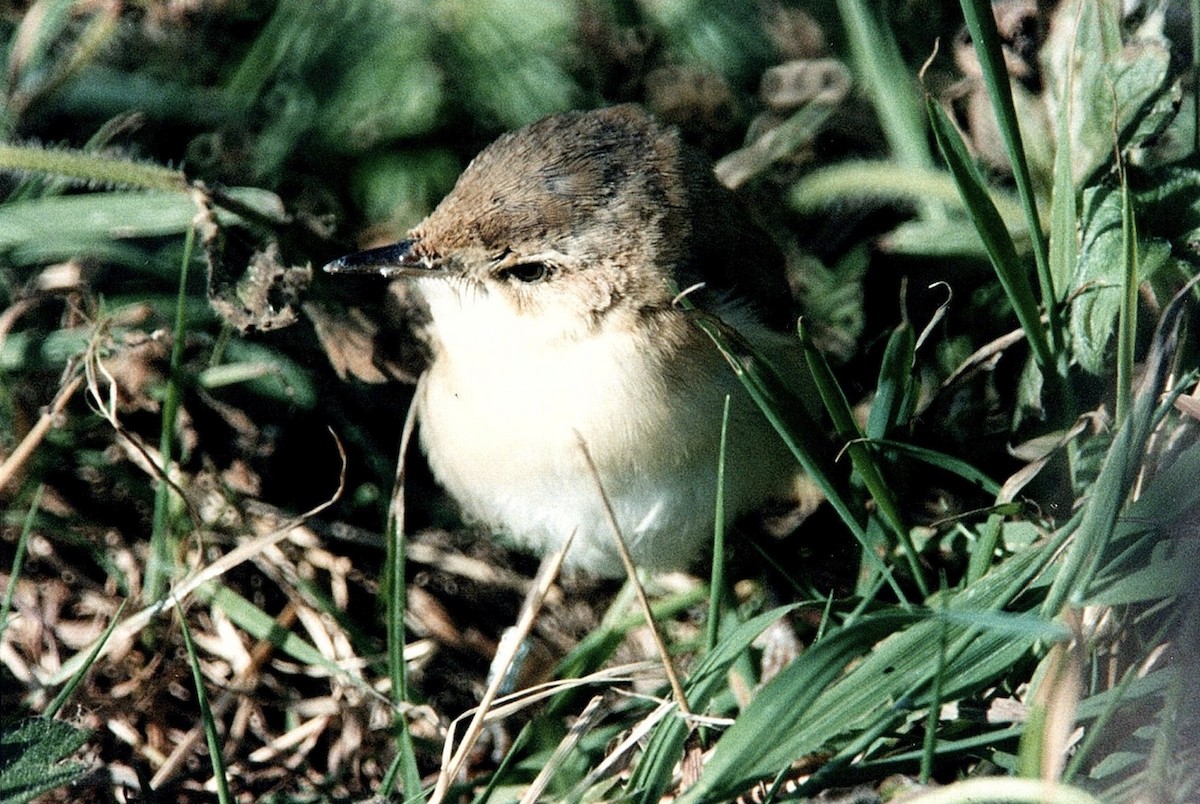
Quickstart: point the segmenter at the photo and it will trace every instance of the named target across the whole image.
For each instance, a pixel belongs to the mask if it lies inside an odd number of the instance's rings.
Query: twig
[[[83,381],[83,375],[76,375],[68,384],[60,389],[49,409],[43,412],[39,419],[4,462],[0,466],[0,490],[1,492],[16,475],[33,453],[49,431]]]
[[[528,636],[546,595],[557,576],[575,535],[573,530],[561,548],[544,559],[517,622],[501,639],[493,665],[494,673],[457,750],[447,759],[453,740],[453,730],[447,737],[443,752],[443,766],[428,804],[438,804],[445,800],[452,780],[457,777],[468,755],[483,732],[484,723],[522,643]]]
[[[645,618],[678,706],[684,717],[690,719],[692,715],[681,683],[656,622],[643,586],[637,576],[637,571],[596,466],[585,441],[580,433],[576,432],[579,447],[594,481],[620,557]]]
[[[119,625],[96,659],[107,654],[111,646],[132,638],[154,619],[163,609],[178,602],[182,604],[190,594],[200,587],[286,538],[292,530],[335,503],[339,499],[344,488],[347,462],[345,452],[340,441],[334,438],[341,458],[341,469],[337,488],[332,496],[310,510],[281,525],[277,528],[237,547],[213,563],[188,578],[182,580],[168,593],[131,616]],[[64,663],[46,683],[53,685],[70,676],[87,656],[90,645]],[[375,694],[374,689],[363,684],[360,688]]]

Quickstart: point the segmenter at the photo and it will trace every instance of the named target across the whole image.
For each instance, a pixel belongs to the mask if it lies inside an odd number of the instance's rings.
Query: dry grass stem
[[[630,583],[633,588],[671,687],[673,695],[682,715],[690,719],[692,714],[672,659],[663,639],[644,589],[638,577],[637,570],[628,549],[599,474],[586,443],[580,434],[576,432],[577,442],[594,481],[608,523]]]
[[[543,601],[557,577],[574,537],[573,531],[568,537],[561,549],[549,555],[543,560],[516,624],[504,635],[492,665],[492,677],[457,750],[450,754],[453,738],[453,731],[447,736],[443,752],[443,763],[429,804],[438,804],[445,800],[449,787],[463,766],[469,753],[482,733],[485,720],[515,660],[523,641],[528,637]]]

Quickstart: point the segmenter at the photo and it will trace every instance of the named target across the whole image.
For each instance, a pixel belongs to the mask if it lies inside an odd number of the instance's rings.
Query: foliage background
[[[704,580],[662,579],[653,590],[694,709],[733,721],[703,734],[708,763],[698,783],[684,785],[675,766],[686,748],[679,720],[666,716],[639,750],[616,750],[620,738],[660,710],[606,678],[517,711],[487,733],[455,791],[466,798],[523,795],[545,767],[549,797],[731,799],[762,779],[780,796],[851,787],[868,799],[968,778],[1061,780],[1106,800],[1194,800],[1198,788],[1196,654],[1197,374],[1193,285],[1171,306],[1200,263],[1194,3],[998,2],[994,8],[1015,116],[996,115],[978,31],[963,35],[965,2],[584,1],[117,2],[44,0],[7,7],[0,18],[6,70],[0,129],[0,475],[4,715],[0,796],[106,801],[153,789],[167,800],[208,800],[222,777],[238,800],[362,800],[394,786],[412,800],[439,770],[446,724],[476,703],[501,630],[515,621],[535,565],[468,531],[415,456],[407,477],[407,561],[385,547],[384,527],[410,385],[422,357],[405,332],[404,290],[311,270],[356,247],[394,240],[434,205],[472,155],[498,134],[558,110],[640,101],[710,155],[784,250],[817,373],[829,370],[829,451],[855,444],[828,469],[830,506],[769,512],[741,529],[769,539],[804,655],[764,687],[756,638],[775,599],[754,562],[737,563],[717,641],[705,641]],[[662,693],[661,670],[642,666],[645,638],[625,593],[589,578],[571,578],[543,605],[530,675],[579,677],[615,663],[638,691]],[[805,458],[818,460],[766,377],[750,378]],[[1013,161],[1005,142],[1019,119],[1025,155]],[[590,775],[610,752],[623,758],[612,772]]]

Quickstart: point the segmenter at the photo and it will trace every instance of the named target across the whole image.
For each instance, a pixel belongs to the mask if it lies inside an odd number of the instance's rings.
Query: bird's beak
[[[406,239],[390,245],[367,250],[341,257],[324,266],[324,271],[333,274],[377,274],[387,278],[400,277],[429,277],[447,271],[442,263],[431,259],[419,251],[416,239]]]

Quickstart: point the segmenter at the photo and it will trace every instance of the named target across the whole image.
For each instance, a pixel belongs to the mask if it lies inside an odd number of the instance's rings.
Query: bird
[[[474,158],[436,208],[399,242],[338,258],[324,267],[329,274],[375,273],[410,283],[425,309],[422,325],[431,356],[414,401],[421,445],[435,478],[457,502],[466,520],[482,526],[513,547],[545,556],[572,538],[565,564],[607,578],[624,573],[604,497],[636,566],[652,573],[688,569],[704,552],[714,533],[723,407],[729,397],[723,492],[724,524],[774,498],[788,498],[798,473],[795,459],[696,317],[714,315],[738,331],[755,350],[784,365],[783,375],[797,376],[795,321],[781,253],[734,195],[718,183],[707,158],[637,105],[625,104],[600,109],[558,113],[501,136]],[[689,288],[690,310],[678,299]]]

